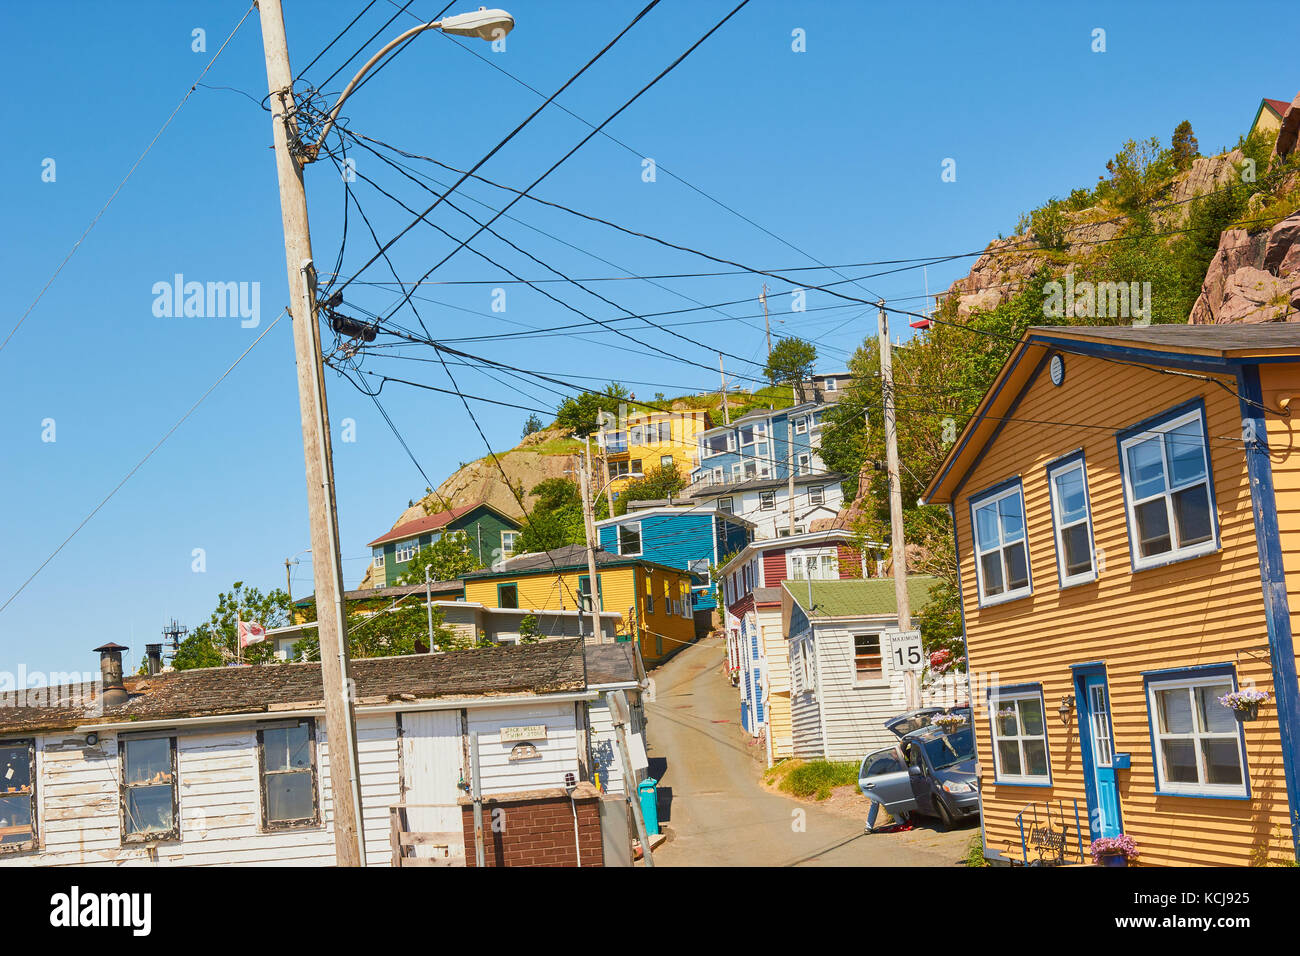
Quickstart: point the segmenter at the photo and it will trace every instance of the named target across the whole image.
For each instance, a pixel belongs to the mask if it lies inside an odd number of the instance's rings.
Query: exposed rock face
[[[1282,321],[1300,321],[1300,213],[1296,213],[1269,229],[1253,234],[1241,229],[1228,230],[1221,236],[1219,249],[1209,266],[1199,296],[1189,319],[1190,324],[1254,323]]]

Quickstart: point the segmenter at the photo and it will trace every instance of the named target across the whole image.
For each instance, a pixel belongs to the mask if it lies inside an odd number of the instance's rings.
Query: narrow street
[[[660,817],[672,833],[654,855],[656,866],[788,866],[811,865],[854,866],[952,866],[963,856],[973,831],[968,828],[941,834],[927,825],[918,830],[889,834],[865,835],[862,821],[766,790],[760,780],[763,762],[747,749],[748,737],[739,731],[737,695],[721,672],[726,650],[720,638],[710,638],[688,648],[655,672],[656,702],[647,704],[650,772],[660,780]]]

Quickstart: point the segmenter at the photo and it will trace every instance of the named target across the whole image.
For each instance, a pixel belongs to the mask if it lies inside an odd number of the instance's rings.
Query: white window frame
[[[385,554],[381,545],[380,547],[372,549],[372,557],[375,568],[383,568],[385,563]]]
[[[1051,786],[1051,769],[1050,746],[1048,738],[1048,717],[1041,685],[1030,687],[1014,688],[1003,691],[991,691],[988,700],[990,716],[992,749],[995,771],[995,782],[999,784],[1034,786]],[[1017,701],[1036,700],[1041,712],[1042,734],[1024,733]],[[1046,767],[1046,774],[1031,774],[1023,772],[1027,764],[1024,742],[1042,740]],[[1016,774],[1003,773],[999,742],[1013,740],[1017,742],[1022,773]],[[1005,705],[1012,705],[1016,711],[1017,734],[1002,736],[998,713]]]
[[[1062,588],[1093,581],[1097,579],[1097,570],[1090,498],[1085,461],[1083,455],[1072,455],[1068,459],[1049,465],[1047,471],[1049,493],[1057,560],[1058,580]],[[1061,511],[1062,503],[1057,493],[1056,478],[1075,471],[1079,473],[1083,488],[1084,506],[1084,516],[1065,525]],[[1089,553],[1089,566],[1087,570],[1073,574],[1068,573],[1066,561],[1065,532],[1081,524],[1086,527]]]
[[[616,538],[618,549],[617,553],[621,556],[638,556],[643,553],[644,543],[642,536],[642,522],[628,522],[617,525]],[[625,529],[631,529],[634,525],[636,530],[638,550],[634,551],[624,551],[623,533]]]
[[[1022,483],[1016,478],[1011,484],[970,499],[970,524],[980,607],[987,607],[1028,596],[1033,593],[1033,581],[1031,559],[1028,542],[1026,513]],[[997,516],[997,503],[1014,496],[1020,502],[1021,533],[1019,538],[1003,540],[1000,516],[998,522],[999,543],[995,548],[981,550],[978,527],[977,512],[993,504]],[[1009,580],[1008,565],[1006,558],[1007,546],[1020,543],[1025,550],[1026,584],[1012,591],[1007,585]],[[996,551],[1000,556],[1004,590],[1000,593],[991,596],[986,593],[986,584],[982,567],[983,557]]]
[[[889,666],[888,655],[885,650],[883,636],[880,632],[866,631],[850,633],[851,649],[851,661],[853,684],[856,687],[877,686],[883,684],[888,684],[889,676]],[[875,638],[880,662],[879,677],[864,677],[860,675],[857,665],[857,642],[859,638]]]
[[[809,576],[813,580],[839,580],[838,547],[833,545],[828,547],[802,548],[790,549],[785,553],[787,580],[806,580]]]
[[[1211,461],[1205,441],[1205,420],[1203,409],[1199,406],[1185,413],[1168,418],[1144,430],[1122,438],[1119,443],[1119,456],[1123,483],[1132,567],[1135,571],[1158,567],[1177,561],[1198,557],[1217,551],[1219,546],[1219,527]],[[1170,481],[1172,471],[1163,437],[1165,433],[1191,422],[1200,423],[1202,440],[1201,451],[1205,474],[1202,478],[1172,488]],[[1177,544],[1179,532],[1173,509],[1172,497],[1174,493],[1192,488],[1199,484],[1205,484],[1211,534],[1207,540],[1188,546]],[[1160,435],[1165,488],[1162,492],[1136,500],[1129,465],[1129,448]],[[1137,506],[1160,499],[1164,499],[1171,546],[1170,550],[1148,556],[1141,555],[1140,529],[1137,519]]]
[[[404,563],[410,561],[419,550],[419,542],[418,538],[398,542],[395,547],[395,563]]]
[[[794,419],[794,433],[797,435],[801,435],[806,433],[808,429],[808,421],[806,416],[799,416]]]
[[[759,493],[759,510],[764,511],[776,511],[775,491],[763,491]],[[770,504],[764,502],[770,498]]]
[[[796,463],[796,474],[802,474],[804,475],[811,474],[811,453],[801,453],[797,456]]]
[[[723,496],[718,499],[718,509],[721,513],[730,514],[734,514],[734,498],[731,496]]]
[[[507,558],[513,556],[515,546],[519,532],[514,530],[501,530],[501,555]],[[507,545],[507,535],[511,539]]]
[[[825,499],[824,486],[816,485],[818,486],[809,486],[807,491],[809,504],[815,506],[820,506],[824,504]]]
[[[1234,674],[1219,670],[1212,674],[1197,674],[1196,668],[1164,676],[1156,674],[1147,676],[1146,693],[1152,749],[1152,759],[1157,795],[1168,795],[1219,798],[1249,798],[1249,776],[1243,737],[1243,725],[1233,717],[1231,731],[1217,732],[1200,729],[1200,716],[1196,704],[1195,688],[1211,686],[1227,686],[1231,692],[1239,689]],[[1206,739],[1233,740],[1236,744],[1242,783],[1236,785],[1206,783],[1205,754],[1200,742]],[[1162,691],[1186,690],[1191,698],[1193,729],[1189,734],[1162,733],[1156,694]],[[1195,747],[1198,783],[1168,782],[1162,742],[1166,739],[1190,739]],[[1215,699],[1210,706],[1222,706]]]
[[[828,377],[824,379],[824,390],[828,392],[833,392],[837,391],[837,381],[835,377]]]

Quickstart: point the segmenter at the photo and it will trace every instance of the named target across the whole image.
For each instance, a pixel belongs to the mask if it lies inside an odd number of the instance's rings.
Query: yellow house
[[[637,641],[646,665],[659,664],[695,640],[695,630],[691,593],[692,575],[688,571],[596,549],[597,589],[601,610],[620,612],[617,632]],[[571,546],[546,552],[521,555],[499,563],[496,567],[464,575],[465,600],[497,608],[530,608],[542,610],[562,610],[583,607],[591,592],[585,546]]]
[[[1251,132],[1260,132],[1275,134],[1280,130],[1283,117],[1290,105],[1288,101],[1265,98],[1261,101],[1254,120],[1251,125]]]
[[[620,494],[634,475],[651,473],[663,467],[675,467],[680,474],[688,477],[697,465],[697,435],[713,426],[708,412],[698,410],[671,411],[629,410],[623,405],[617,421],[606,424],[599,434],[599,444],[605,463],[610,490],[614,495]]]
[[[1147,865],[1235,865],[1295,859],[1300,831],[1300,715],[1293,636],[1300,597],[1300,417],[1290,413],[1300,389],[1300,327],[1268,325],[1032,328],[1024,335],[924,494],[926,503],[948,505],[954,520],[982,802],[984,855],[995,862],[1034,862],[1047,829],[1065,838],[1065,860],[1084,858],[1093,839],[1128,834]],[[1256,718],[1234,709],[1229,693],[1268,692]]]

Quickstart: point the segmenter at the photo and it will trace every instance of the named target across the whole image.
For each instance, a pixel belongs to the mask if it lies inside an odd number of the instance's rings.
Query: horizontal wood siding
[[[1266,846],[1290,854],[1290,839],[1280,743],[1275,710],[1266,707],[1260,720],[1246,724],[1246,757],[1252,795],[1249,801],[1156,796],[1143,671],[1219,663],[1235,664],[1238,680],[1270,691],[1272,684],[1257,551],[1238,400],[1233,394],[1197,379],[1067,354],[1065,384],[1053,387],[1045,371],[1030,385],[1023,400],[966,481],[954,506],[971,668],[976,676],[975,725],[982,775],[987,849],[1019,858],[1021,837],[1014,818],[1027,803],[1075,799],[1087,818],[1077,719],[1063,725],[1056,712],[1063,697],[1074,694],[1070,664],[1105,660],[1108,675],[1115,750],[1132,753],[1132,769],[1118,772],[1123,827],[1140,845],[1143,862],[1156,865],[1244,865]],[[1221,549],[1207,556],[1132,573],[1115,431],[1198,397],[1205,401]],[[968,496],[1018,474],[1023,481],[1033,595],[981,610],[978,604]],[[998,785],[994,780],[986,689],[989,682],[1043,684],[1053,785],[1045,788]],[[1045,468],[1049,461],[1080,448],[1084,450],[1095,542],[1102,569],[1097,582],[1060,590]]]
[[[763,649],[763,663],[768,691],[766,717],[773,761],[793,756],[793,737],[791,709],[791,686],[789,664],[788,644],[783,632],[780,608],[759,612],[756,616]]]
[[[560,787],[565,786],[565,772],[578,773],[576,724],[574,709],[571,702],[495,708],[480,708],[469,712],[469,732],[478,732],[483,794],[487,795],[521,790]],[[545,725],[547,735],[545,739],[530,740],[540,755],[526,760],[510,761],[510,755],[517,742],[500,740],[500,727]]]
[[[882,681],[859,685],[855,683],[853,635],[890,626],[885,622],[870,627],[850,629],[840,626],[818,624],[815,628],[815,639],[818,645],[820,703],[825,723],[826,759],[858,762],[867,752],[894,745],[899,738],[883,726],[886,721],[907,709],[900,674],[893,687],[887,660]]]
[[[1290,400],[1291,418],[1274,415],[1266,416],[1273,480],[1293,640],[1300,640],[1300,452],[1300,414],[1295,414],[1300,405],[1300,365],[1261,365],[1261,386],[1264,406],[1275,409],[1280,408],[1283,401]]]
[[[762,557],[763,579],[763,587],[779,587],[782,581],[787,579],[785,549],[763,551]]]

